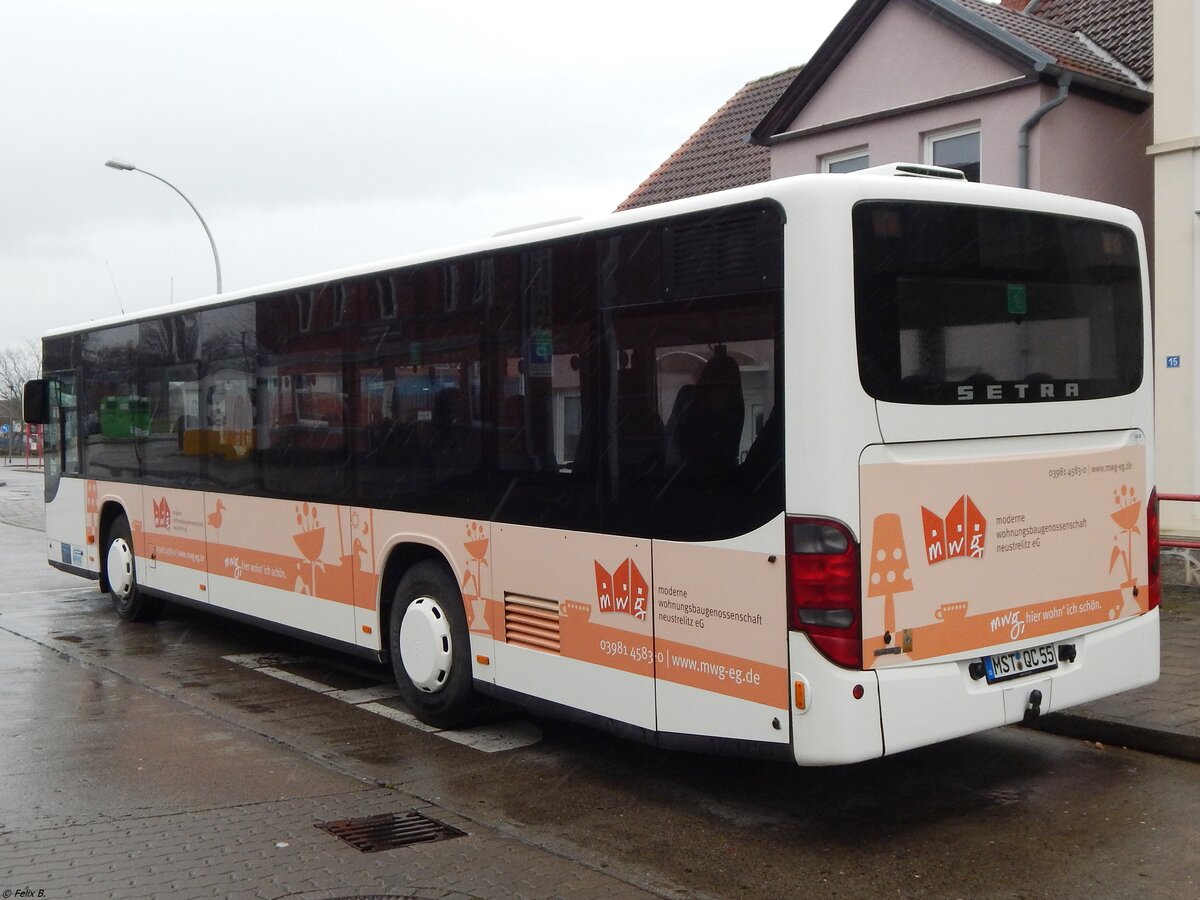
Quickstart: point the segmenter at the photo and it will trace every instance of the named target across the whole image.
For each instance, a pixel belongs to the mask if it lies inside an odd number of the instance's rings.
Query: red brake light
[[[1148,609],[1152,610],[1159,607],[1161,600],[1160,542],[1159,527],[1159,502],[1156,488],[1151,491],[1147,507],[1148,591]]]
[[[823,655],[840,667],[862,668],[861,601],[859,547],[848,529],[841,523],[830,519],[791,517],[786,520],[788,557],[789,628],[806,634]]]

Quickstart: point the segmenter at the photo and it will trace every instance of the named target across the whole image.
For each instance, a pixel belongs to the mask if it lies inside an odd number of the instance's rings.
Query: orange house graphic
[[[598,607],[601,612],[615,612],[627,614],[641,620],[646,620],[648,607],[648,584],[632,560],[627,558],[610,574],[598,561],[594,561],[596,578]]]
[[[161,501],[152,501],[155,528],[161,530],[169,530],[171,525],[171,510],[166,497],[164,496]]]
[[[954,558],[964,557],[976,559],[982,558],[986,540],[987,521],[970,497],[964,493],[943,518],[925,507],[921,507],[927,562],[932,565]]]

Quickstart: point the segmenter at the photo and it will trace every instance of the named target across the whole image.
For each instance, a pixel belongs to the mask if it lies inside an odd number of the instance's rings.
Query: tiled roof
[[[623,210],[765,181],[770,178],[770,152],[768,148],[748,143],[748,135],[801,70],[796,67],[747,83],[627,198],[618,208]]]
[[[1044,19],[1039,13],[1039,7],[1034,6],[1033,14],[1021,13],[981,0],[955,0],[958,4],[1051,57],[1061,67],[1082,74],[1129,86],[1137,86],[1137,81],[1119,66],[1113,64],[1102,54],[1093,49],[1074,32],[1084,29]],[[1095,43],[1100,43],[1094,35],[1087,35]],[[1076,0],[1067,0],[1077,6],[1083,5]]]
[[[1153,79],[1153,0],[1042,0],[1032,9],[1032,16],[1061,25],[1073,31],[1080,31],[1147,82]]]

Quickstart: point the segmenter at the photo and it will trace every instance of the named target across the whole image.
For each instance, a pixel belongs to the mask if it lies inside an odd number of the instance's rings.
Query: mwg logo
[[[933,565],[955,558],[963,557],[977,559],[982,558],[986,541],[987,521],[970,497],[964,493],[944,516],[940,516],[925,507],[921,508],[927,563]]]

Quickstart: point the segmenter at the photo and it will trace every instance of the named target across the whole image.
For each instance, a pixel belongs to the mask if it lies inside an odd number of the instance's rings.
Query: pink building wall
[[[836,122],[1019,79],[1024,73],[964,36],[932,19],[922,10],[905,0],[888,3],[792,124],[792,131]]]
[[[1153,247],[1154,170],[1152,158],[1145,152],[1153,142],[1153,115],[1151,107],[1139,112],[1099,101],[1079,91],[1073,91],[1067,102],[1044,117],[1032,136],[1030,187],[1100,200],[1129,208],[1138,213],[1146,230],[1148,246]],[[1052,96],[1055,89],[1046,88]]]

